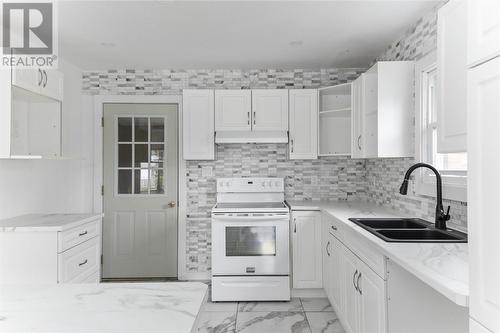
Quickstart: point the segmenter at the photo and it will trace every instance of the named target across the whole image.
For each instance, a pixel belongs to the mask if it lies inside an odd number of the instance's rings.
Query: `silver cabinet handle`
[[[44,89],[46,87],[48,79],[47,74],[45,70],[43,70],[44,75],[45,79],[43,85]]]
[[[256,111],[253,111],[253,124],[256,125]]]
[[[79,237],[86,235],[88,232],[87,230],[83,231],[85,232],[79,233]]]
[[[353,285],[356,290],[356,291],[360,292],[359,291],[357,287],[355,282],[356,278],[357,273],[358,275],[358,270],[356,270],[353,276],[352,283],[353,281]]]
[[[361,150],[362,149],[360,143],[361,135],[359,135],[357,139],[357,145],[359,150]]]
[[[250,112],[247,112],[247,124],[250,125]]]
[[[294,217],[294,233],[298,232],[297,231],[296,219]]]
[[[326,246],[326,252],[329,257],[331,255],[329,251],[330,242],[329,240]]]
[[[295,140],[291,139],[291,151],[293,154],[294,150],[294,141]]]
[[[82,266],[86,264],[87,264],[88,260],[86,258],[85,260],[77,265]]]
[[[331,228],[332,229],[335,231],[339,230],[338,229],[337,227],[332,225]]]
[[[357,289],[360,295],[362,295],[362,291],[360,286],[359,285],[360,279],[362,275],[362,271],[361,273],[360,271],[356,282]]]
[[[39,77],[38,86],[40,86],[42,84],[43,80],[43,75],[42,70],[38,69]]]

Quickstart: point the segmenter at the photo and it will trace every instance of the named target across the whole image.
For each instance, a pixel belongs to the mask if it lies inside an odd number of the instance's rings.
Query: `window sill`
[[[451,184],[443,183],[443,187],[442,191],[443,199],[450,200],[454,201],[467,202],[467,189],[465,185]],[[420,181],[415,181],[415,194],[418,195],[433,197],[436,197],[436,183],[425,183]]]

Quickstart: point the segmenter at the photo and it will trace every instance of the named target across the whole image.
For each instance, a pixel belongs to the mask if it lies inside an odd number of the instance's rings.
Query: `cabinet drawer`
[[[88,223],[59,233],[58,238],[58,252],[61,253],[96,236],[100,234],[100,220],[95,220]]]
[[[330,215],[326,214],[322,214],[322,223],[327,225],[326,226],[326,230],[338,239],[342,240],[342,231],[341,222],[340,222],[336,219]]]
[[[343,237],[343,241],[346,246],[371,269],[380,277],[385,280],[386,279],[385,268],[385,262],[384,255],[378,250],[364,239],[362,238],[363,236],[357,234],[357,231],[353,231],[355,232],[344,234]]]
[[[58,279],[59,283],[65,283],[72,282],[72,283],[85,281],[91,274],[91,273],[99,270],[100,260],[100,237],[95,237],[58,255]]]

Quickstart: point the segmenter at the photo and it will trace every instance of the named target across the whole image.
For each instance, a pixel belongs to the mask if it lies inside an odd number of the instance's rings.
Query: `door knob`
[[[170,202],[168,204],[169,209],[170,208],[174,208],[176,206],[176,202],[174,201]]]

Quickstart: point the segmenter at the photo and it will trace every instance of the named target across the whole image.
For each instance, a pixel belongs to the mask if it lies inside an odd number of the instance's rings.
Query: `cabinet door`
[[[344,328],[347,333],[358,333],[358,309],[357,311],[358,303],[358,292],[355,287],[356,281],[358,275],[357,262],[356,256],[348,249],[342,245],[341,248],[341,260],[342,264],[341,268],[342,278],[341,284],[343,296],[343,316],[344,320],[343,323]]]
[[[261,90],[252,90],[252,130],[257,131],[288,131],[288,89],[263,89]]]
[[[251,90],[215,90],[215,131],[247,131],[251,130]]]
[[[55,99],[61,101],[63,100],[63,74],[56,70],[42,70],[42,78],[40,87],[41,87],[40,93],[44,95]]]
[[[40,93],[40,89],[43,77],[43,72],[39,69],[26,69],[14,68],[12,71],[12,85],[31,91],[31,92]]]
[[[469,227],[470,297],[470,316],[493,332],[500,332],[500,269],[498,263],[498,258],[500,251],[500,244],[497,239],[500,234],[500,225],[497,218],[498,214],[495,209],[498,205],[498,190],[500,186],[500,147],[499,143],[500,121],[500,58],[496,58],[469,70],[468,82],[468,123],[469,127],[468,146],[468,213]]]
[[[467,15],[466,0],[452,0],[438,10],[438,42],[437,46],[438,68],[438,88],[437,95],[439,115],[437,132],[438,134],[437,147],[438,153],[466,152],[467,119],[466,121],[467,57],[467,40],[463,37],[467,35],[466,21]]]
[[[214,127],[214,90],[183,90],[183,112],[182,116],[183,126],[183,155],[186,160],[215,160]]]
[[[378,157],[378,82],[377,74],[372,73],[368,73],[362,76],[362,92],[361,103],[363,122],[362,136],[361,138],[363,150],[363,157]]]
[[[290,159],[317,159],[318,139],[318,109],[317,90],[312,89],[289,90],[290,108],[290,138],[289,151]]]
[[[328,222],[326,221],[327,217],[322,215],[322,259],[323,257],[322,264],[322,274],[323,288],[330,302],[332,302],[332,289],[333,291],[331,280],[331,263],[332,247],[332,243],[331,236],[328,231]]]
[[[496,56],[500,55],[500,1],[496,0],[468,0],[467,6],[468,18],[467,24],[468,28],[467,40],[468,48],[467,53],[469,66],[473,66]]]
[[[342,264],[341,260],[342,256],[342,244],[333,235],[329,234],[329,238],[331,242],[331,245],[329,249],[330,252],[328,268],[329,273],[328,274],[330,279],[327,281],[323,281],[324,284],[328,284],[331,291],[330,301],[336,312],[342,313],[344,312],[342,302]]]
[[[359,304],[358,308],[359,316],[359,333],[386,333],[387,316],[386,311],[386,286],[385,281],[376,274],[365,264],[362,261],[358,260],[358,266],[359,272],[357,280],[357,284],[359,291]]]
[[[292,214],[292,241],[293,263],[293,288],[322,288],[322,277],[321,234],[321,214],[317,211],[294,211]]]
[[[352,118],[351,122],[352,127],[351,132],[352,132],[351,143],[351,154],[352,158],[363,158],[363,147],[362,143],[363,135],[362,137],[363,126],[362,99],[363,89],[362,78],[364,74],[363,74],[353,82],[352,89]]]

